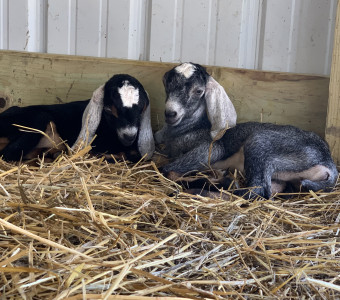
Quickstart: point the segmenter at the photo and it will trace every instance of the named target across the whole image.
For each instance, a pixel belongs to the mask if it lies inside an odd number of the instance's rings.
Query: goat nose
[[[175,111],[165,111],[165,117],[168,118],[175,118],[177,116],[177,112]]]

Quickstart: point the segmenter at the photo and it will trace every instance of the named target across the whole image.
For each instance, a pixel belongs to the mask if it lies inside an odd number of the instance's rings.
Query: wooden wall
[[[35,104],[44,104],[61,103],[90,98],[94,90],[114,74],[119,73],[127,73],[139,79],[149,93],[151,100],[152,120],[155,130],[163,123],[163,116],[165,95],[162,83],[162,75],[175,65],[169,63],[147,62],[78,56],[57,55],[7,51],[0,51],[0,111],[10,106],[15,105],[23,106]],[[329,81],[328,77],[282,73],[258,71],[220,67],[208,67],[209,73],[223,85],[234,104],[238,113],[239,121],[247,121],[251,120],[284,124],[292,124],[308,130],[312,130],[323,136],[325,129]]]

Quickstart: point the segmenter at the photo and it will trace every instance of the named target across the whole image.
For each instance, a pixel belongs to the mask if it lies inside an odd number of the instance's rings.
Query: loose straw
[[[73,249],[69,248],[57,243],[47,239],[40,237],[39,236],[19,227],[8,222],[0,218],[0,224],[9,229],[19,233],[26,236],[30,237],[43,243],[59,249],[82,257],[91,260],[95,259],[94,258],[86,255]]]

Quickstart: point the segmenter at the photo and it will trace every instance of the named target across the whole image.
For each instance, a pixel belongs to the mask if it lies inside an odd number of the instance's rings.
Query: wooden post
[[[340,165],[340,0],[337,7],[337,13],[335,29],[334,40],[332,63],[330,80],[329,93],[328,109],[327,113],[326,130],[326,139],[329,144],[331,149],[332,155],[337,165]]]

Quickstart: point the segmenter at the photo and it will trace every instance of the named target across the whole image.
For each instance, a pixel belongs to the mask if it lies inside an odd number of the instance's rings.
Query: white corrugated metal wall
[[[0,49],[95,56],[171,62],[192,61],[203,64],[277,71],[319,74],[330,74],[330,67],[337,0],[158,0],[0,0]]]

